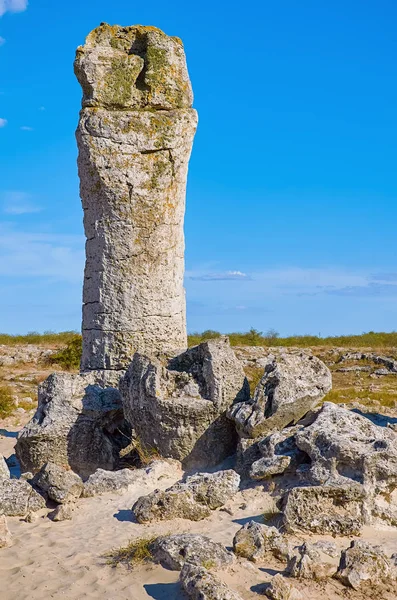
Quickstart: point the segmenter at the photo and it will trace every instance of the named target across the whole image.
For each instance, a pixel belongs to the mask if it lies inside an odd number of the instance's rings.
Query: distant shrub
[[[72,340],[78,335],[76,331],[69,331],[57,333],[51,331],[47,331],[42,334],[33,331],[23,335],[15,335],[0,333],[0,344],[7,345],[27,344],[44,345],[62,345],[67,343]]]
[[[73,338],[67,343],[66,347],[54,354],[49,357],[50,364],[56,364],[60,366],[66,370],[74,370],[79,368],[82,354],[82,340],[81,336],[75,334]]]
[[[0,417],[5,418],[11,415],[15,409],[15,405],[12,394],[11,388],[7,386],[0,386]]]

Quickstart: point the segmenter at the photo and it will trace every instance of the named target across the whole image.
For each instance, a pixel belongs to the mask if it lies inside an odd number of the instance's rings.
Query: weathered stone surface
[[[297,546],[294,550],[288,561],[286,572],[293,577],[307,579],[323,579],[334,576],[337,567],[327,559],[329,558],[316,549],[312,544],[305,542],[301,546]]]
[[[268,356],[264,374],[254,393],[254,397],[248,401],[234,404],[228,413],[230,418],[234,420],[239,431],[242,436],[253,438],[267,435],[272,432],[282,429],[292,422],[296,422],[300,419],[309,411],[314,408],[332,387],[331,372],[321,360],[302,351],[297,351]]]
[[[122,27],[102,24],[87,36],[86,44],[77,49],[75,71],[83,90],[83,107],[76,136],[79,149],[78,163],[87,242],[83,302],[83,346],[82,369],[122,369],[127,367],[135,351],[151,354],[161,351],[168,352],[187,347],[184,287],[184,241],[183,226],[187,169],[197,122],[196,112],[192,108],[192,94],[182,42],[178,38],[170,37],[154,27]]]
[[[334,558],[338,557],[340,553],[337,546],[334,542],[326,540],[320,540],[318,541],[313,543],[313,547],[318,550],[331,557]]]
[[[225,411],[235,401],[249,397],[249,388],[242,368],[235,356],[226,336],[218,339],[210,340],[190,349],[169,361],[167,366],[157,359],[151,359],[136,352],[120,387],[122,393],[125,415],[143,445],[147,447],[155,447],[161,456],[175,458],[182,461],[185,467],[203,468],[217,464],[236,450],[237,437],[234,426],[226,417]]]
[[[42,496],[37,493],[30,484],[23,480],[0,478],[0,515],[13,516],[26,516],[31,510],[33,512],[45,507],[45,502]]]
[[[214,474],[201,474],[188,477],[185,482],[180,482],[163,491],[157,490],[148,495],[139,498],[132,509],[138,522],[141,523],[179,518],[183,518],[197,521],[205,518],[210,515],[211,511],[223,505],[237,492],[240,480],[239,476],[233,470],[218,472]]]
[[[396,575],[396,571],[390,560],[387,557],[380,546],[374,546],[362,541],[358,540],[351,542],[350,547],[343,551],[341,557],[340,562],[336,576],[344,584],[357,590],[362,586],[370,582],[372,586],[383,582],[389,579],[395,579]]]
[[[10,472],[6,462],[3,456],[1,454],[0,457],[0,478],[10,478]]]
[[[298,590],[284,577],[278,573],[272,579],[268,586],[264,591],[265,595],[272,600],[303,600],[303,594]]]
[[[180,581],[184,591],[191,600],[242,600],[241,596],[229,588],[212,574],[207,569],[187,563],[184,564],[180,576]]]
[[[49,516],[52,521],[56,522],[68,520],[71,520],[73,516],[73,505],[69,504],[60,504]]]
[[[5,515],[0,515],[0,549],[10,547],[12,544],[12,537],[8,527],[7,522]]]
[[[303,487],[296,487],[287,492],[282,500],[283,520],[285,529],[290,532],[302,532],[323,534],[352,535],[359,533],[364,522],[363,505],[365,498],[365,492],[361,485],[353,484],[342,486],[334,486],[330,485]]]
[[[180,570],[186,562],[192,564],[209,568],[224,567],[232,564],[235,557],[220,544],[203,535],[186,533],[159,537],[151,546],[150,550],[154,560],[166,568],[173,570]]]
[[[291,457],[287,456],[283,456],[279,455],[272,458],[262,458],[254,462],[251,467],[250,472],[250,477],[255,480],[260,480],[275,475],[284,473],[289,466],[291,462]]]
[[[313,424],[298,431],[295,437],[297,446],[309,456],[311,460],[310,478],[313,483],[321,485],[330,480],[339,481],[341,485],[357,482],[365,485],[367,493],[385,491],[397,484],[397,434],[392,429],[375,425],[369,418],[331,403],[326,402],[321,409]]]
[[[60,504],[74,501],[81,496],[83,489],[83,481],[77,474],[72,471],[63,469],[54,463],[48,462],[42,468],[36,475],[33,480],[33,484],[48,494],[49,498]]]
[[[290,550],[289,543],[279,531],[275,527],[271,527],[258,523],[254,521],[250,521],[243,526],[235,535],[233,541],[233,549],[236,555],[246,558],[254,562],[260,561],[269,553],[273,553],[277,558],[282,559],[286,558]]]
[[[90,497],[107,493],[118,493],[127,490],[130,485],[148,485],[153,486],[156,482],[169,476],[175,475],[175,478],[181,474],[180,462],[168,460],[167,461],[155,460],[144,468],[138,469],[129,469],[127,468],[116,471],[107,471],[100,468],[88,478],[84,485],[83,497]]]
[[[120,395],[115,388],[104,388],[96,384],[95,373],[76,374],[53,373],[39,387],[38,408],[32,419],[19,433],[16,450],[22,471],[30,471],[35,473],[48,461],[63,467],[70,468],[83,477],[87,477],[98,468],[114,469],[118,464],[120,448],[129,441],[118,431],[125,429],[125,424]]]

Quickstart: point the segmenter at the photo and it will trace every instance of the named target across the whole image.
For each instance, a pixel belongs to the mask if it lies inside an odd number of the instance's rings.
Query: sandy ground
[[[232,515],[223,510],[214,511],[209,518],[196,523],[179,519],[170,522],[142,525],[135,523],[130,509],[138,497],[151,491],[149,485],[140,485],[120,495],[109,494],[94,498],[78,500],[72,521],[54,523],[47,516],[48,511],[42,511],[35,523],[28,523],[19,518],[7,518],[13,537],[13,547],[0,550],[0,599],[5,600],[41,600],[51,598],[74,600],[89,598],[101,600],[154,600],[182,599],[177,572],[169,571],[157,565],[143,565],[128,568],[123,565],[111,567],[103,555],[110,550],[124,545],[132,538],[180,532],[204,533],[227,547],[231,546],[234,534],[243,524],[252,519],[263,520],[262,516],[273,504],[273,499],[259,486],[238,493],[227,505]],[[259,565],[240,559],[226,572],[218,572],[218,576],[247,600],[258,599],[263,593],[264,584],[276,573],[282,571],[285,565],[270,557],[268,562]],[[313,600],[360,599],[395,600],[397,591],[391,588],[374,590],[371,583],[360,593],[345,589],[339,582],[331,580],[325,584],[292,580],[295,586],[303,591],[306,598]],[[365,529],[362,537],[370,542],[383,545],[389,555],[397,551],[397,530],[386,529]],[[0,430],[0,452],[9,457],[13,452],[17,427]],[[177,471],[170,467],[169,476],[161,480],[155,487],[169,487],[178,477]],[[349,546],[350,538],[334,539],[341,549]]]

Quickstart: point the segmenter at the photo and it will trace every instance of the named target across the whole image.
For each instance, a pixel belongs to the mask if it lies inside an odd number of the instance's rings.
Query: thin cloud
[[[6,41],[5,38],[4,38],[0,36],[0,46],[4,45]]]
[[[1,118],[0,119],[0,128],[4,128],[7,124],[8,123],[7,119]]]
[[[19,215],[39,212],[43,209],[33,202],[31,195],[25,192],[19,191],[6,191],[1,194],[3,212],[6,214],[15,215]]]
[[[29,132],[34,130],[33,127],[29,126],[28,126],[24,125],[26,126],[22,126],[19,128],[23,131],[29,131]]]
[[[382,273],[372,274],[369,279],[376,282],[396,282],[397,284],[397,273],[395,272],[388,272],[386,273]]]
[[[26,10],[28,5],[28,0],[0,0],[0,17],[4,15],[7,12],[15,13],[22,12]]]
[[[235,271],[230,271],[214,273],[206,273],[194,275],[188,275],[188,278],[193,280],[200,281],[237,281],[251,280],[251,277],[247,275],[247,274],[237,270],[233,270]]]
[[[335,296],[354,297],[393,297],[397,296],[397,284],[379,283],[373,282],[365,286],[350,286],[338,289],[328,290],[323,290],[322,293]]]

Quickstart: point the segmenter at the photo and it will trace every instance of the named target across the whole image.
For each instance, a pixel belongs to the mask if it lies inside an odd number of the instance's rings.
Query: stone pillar
[[[83,90],[82,108],[76,134],[79,152],[78,163],[86,240],[86,260],[83,295],[83,344],[82,371],[97,369],[121,370],[127,367],[135,351],[149,354],[185,349],[187,344],[184,281],[184,237],[183,228],[187,171],[197,120],[196,111],[191,108],[193,99],[183,46],[179,38],[167,36],[157,28],[140,26],[122,27],[102,24],[88,35],[85,45],[76,49],[75,72]]]

